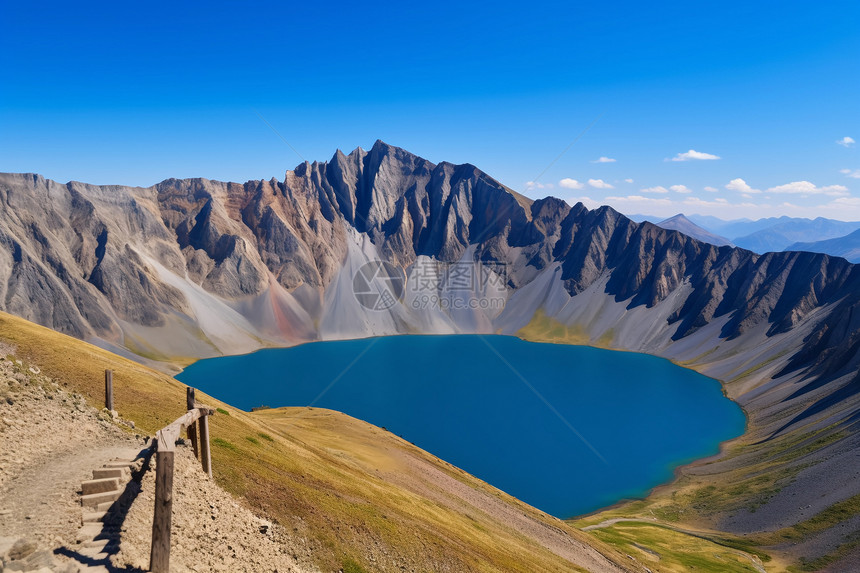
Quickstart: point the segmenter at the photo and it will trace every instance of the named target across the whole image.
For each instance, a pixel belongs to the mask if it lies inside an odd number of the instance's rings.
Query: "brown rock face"
[[[508,189],[473,166],[433,163],[377,140],[370,151],[337,152],[328,163],[303,163],[283,179],[236,184],[197,179],[167,180],[150,188],[100,187],[73,182],[62,185],[35,175],[7,174],[0,176],[0,308],[78,337],[96,337],[126,346],[129,335],[144,342],[181,323],[188,332],[211,340],[207,309],[231,325],[247,319],[244,331],[283,342],[313,339],[337,281],[354,244],[405,269],[422,256],[451,263],[463,259],[506,265],[507,287],[513,292],[526,285],[550,265],[560,264],[560,279],[569,295],[577,295],[603,279],[606,293],[631,307],[653,307],[685,288],[683,300],[668,317],[676,341],[719,318],[729,316],[720,335],[729,340],[760,324],[768,324],[768,336],[789,330],[818,308],[832,308],[833,319],[824,320],[820,331],[795,358],[795,366],[812,362],[833,373],[853,363],[856,326],[845,316],[860,303],[858,272],[847,261],[819,254],[786,252],[758,255],[741,249],[714,246],[647,223],[636,224],[606,206],[593,211],[552,198],[532,201]],[[231,351],[227,335],[210,350],[189,350],[199,355]],[[207,296],[225,307],[213,310]]]

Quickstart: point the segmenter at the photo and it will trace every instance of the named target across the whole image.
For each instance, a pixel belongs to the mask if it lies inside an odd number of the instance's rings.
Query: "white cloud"
[[[848,190],[845,186],[839,185],[834,185],[819,187],[808,181],[798,181],[770,188],[766,191],[773,193],[797,194],[806,195],[823,195],[840,197],[849,195]]]
[[[707,186],[703,188],[705,191],[712,192],[714,193],[719,191],[718,189],[710,186]]]
[[[633,184],[632,183],[635,181],[631,178],[628,178],[624,180],[627,183]]]
[[[570,189],[580,189],[584,188],[584,184],[574,179],[569,178],[565,178],[559,181],[559,186],[563,188]]]
[[[668,188],[672,191],[683,194],[688,194],[692,192],[693,191],[684,185],[673,185]]]
[[[616,159],[607,157],[606,156],[602,156],[596,160],[591,161],[591,163],[613,163],[617,161]]]
[[[532,181],[528,181],[526,184],[526,190],[539,189],[550,189],[554,188],[554,185],[550,183],[548,184],[541,183]]]
[[[843,169],[839,171],[848,177],[858,179],[860,179],[860,169],[853,169],[855,170],[847,169]]]
[[[725,186],[726,189],[743,193],[750,194],[756,194],[761,193],[761,191],[753,188],[749,185],[742,178],[737,178],[732,180],[727,184]]]
[[[654,186],[656,187],[645,188],[639,189],[643,193],[666,194],[670,191],[662,186]]]
[[[614,186],[606,182],[601,179],[588,179],[588,185],[595,188],[602,189],[613,189]]]
[[[670,159],[666,160],[676,162],[694,160],[717,160],[721,158],[719,156],[690,149],[687,152],[679,153],[674,157]]]
[[[846,136],[839,140],[836,140],[836,144],[848,148],[846,147],[851,147],[855,144],[855,140],[848,136]]]
[[[860,198],[856,197],[841,197],[833,200],[830,204],[838,206],[841,205],[853,207],[860,207]]]

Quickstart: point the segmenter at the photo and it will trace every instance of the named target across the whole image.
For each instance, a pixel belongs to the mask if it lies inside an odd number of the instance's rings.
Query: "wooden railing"
[[[195,456],[201,459],[203,469],[211,478],[212,474],[208,424],[208,417],[214,414],[214,409],[198,404],[195,400],[195,392],[193,388],[187,387],[187,413],[156,433],[156,478],[155,507],[152,532],[152,540],[150,560],[150,572],[155,573],[168,573],[170,556],[172,513],[172,498],[175,444],[185,429],[192,444]],[[199,426],[199,441],[196,433]]]

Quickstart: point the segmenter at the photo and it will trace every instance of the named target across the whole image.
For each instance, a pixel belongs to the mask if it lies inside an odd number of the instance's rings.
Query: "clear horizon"
[[[658,6],[620,1],[597,4],[539,3],[524,11],[519,4],[495,4],[492,9],[448,2],[428,8],[390,3],[331,5],[327,8],[260,2],[242,5],[155,2],[143,10],[102,2],[85,11],[60,3],[7,5],[3,11],[13,25],[0,40],[0,59],[7,72],[0,100],[0,172],[35,172],[59,181],[148,186],[172,176],[237,181],[278,178],[304,160],[328,160],[337,148],[347,151],[380,139],[431,160],[474,164],[510,188],[534,198],[551,195],[592,207],[606,203],[623,213],[668,217],[680,212],[731,219],[782,216],[860,220],[860,117],[856,96],[860,83],[860,4],[844,1],[816,4],[768,1],[755,4],[728,2],[718,7],[664,1]]]

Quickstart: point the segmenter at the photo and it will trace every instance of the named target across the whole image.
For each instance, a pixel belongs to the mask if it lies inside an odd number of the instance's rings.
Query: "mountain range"
[[[849,222],[819,217],[812,219],[805,218],[779,217],[764,218],[756,220],[742,219],[727,221],[711,216],[692,214],[688,216],[680,214],[668,219],[644,215],[633,215],[632,218],[638,221],[649,221],[664,228],[678,230],[698,239],[718,245],[730,244],[759,253],[787,250],[803,250],[795,248],[795,244],[804,244],[838,238],[847,235],[860,228],[860,222]],[[674,222],[679,216],[684,218],[683,228]],[[841,256],[836,252],[817,250],[836,256]]]
[[[834,256],[842,257],[853,263],[860,263],[860,229],[845,236],[811,242],[799,242],[791,245],[785,250],[806,251],[824,253]]]
[[[723,381],[726,393],[742,405],[750,418],[746,444],[764,444],[776,461],[766,470],[781,487],[754,509],[715,510],[706,517],[714,528],[737,533],[778,529],[803,522],[809,510],[795,504],[797,492],[823,510],[860,494],[860,482],[831,477],[860,471],[855,449],[860,411],[860,270],[844,259],[808,252],[766,252],[710,244],[647,222],[637,223],[606,206],[592,210],[551,197],[531,201],[471,165],[436,164],[378,140],[369,151],[338,152],[327,162],[305,162],[278,179],[231,183],[197,179],[170,179],[146,188],[55,182],[33,174],[0,174],[0,309],[144,362],[181,364],[197,358],[317,340],[408,333],[502,333],[539,340],[584,343],[663,356]],[[502,283],[503,306],[484,308],[449,304],[421,305],[409,287],[427,264],[438,270],[443,280],[430,288],[436,300],[481,298],[487,285],[475,283],[456,293],[448,287],[459,264],[485,270]],[[381,310],[368,310],[353,293],[353,280],[363,265],[382,260],[404,273],[407,289],[402,299]],[[777,456],[783,440],[802,440],[812,431],[837,436],[798,459]],[[708,470],[724,477],[749,466],[742,454]],[[836,538],[816,540],[816,552],[837,548]],[[385,289],[384,277],[375,277],[375,287]]]

